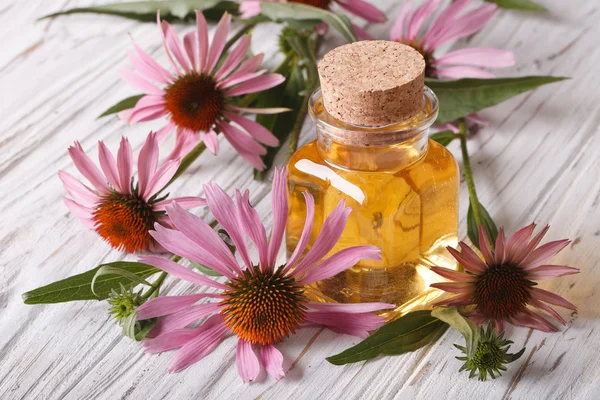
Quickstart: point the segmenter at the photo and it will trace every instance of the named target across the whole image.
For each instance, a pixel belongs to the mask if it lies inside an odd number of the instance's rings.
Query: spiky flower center
[[[489,266],[487,270],[479,277],[475,284],[475,292],[474,299],[481,314],[488,319],[504,320],[518,314],[524,310],[531,298],[531,288],[535,283],[527,279],[526,272],[517,266],[509,264]]]
[[[417,39],[413,39],[415,40],[408,42],[398,41],[411,47],[420,53],[423,57],[426,65],[425,70],[425,77],[435,77],[436,75],[435,68],[433,64],[434,60],[433,51],[426,51],[421,41]]]
[[[205,132],[210,130],[221,114],[225,104],[225,99],[221,90],[216,87],[216,81],[209,75],[192,72],[180,77],[166,89],[166,109],[170,112],[172,120],[180,127],[195,131],[201,131]]]
[[[226,284],[231,288],[222,294],[227,298],[221,304],[226,305],[222,313],[225,317],[225,321],[233,333],[241,339],[256,344],[264,345],[277,343],[295,332],[305,318],[306,307],[304,304],[307,300],[301,287],[294,278],[283,273],[283,265],[275,269],[269,269],[261,272],[257,266],[244,271],[242,276],[231,280]]]
[[[291,2],[295,3],[299,3],[308,5],[319,8],[328,10],[331,2],[331,0],[291,0]]]
[[[149,204],[136,194],[124,194],[116,192],[112,192],[105,196],[94,212],[94,216],[95,228],[98,234],[113,246],[114,248],[132,253],[146,249],[148,245],[149,239],[148,231],[151,230],[156,220],[156,216]]]

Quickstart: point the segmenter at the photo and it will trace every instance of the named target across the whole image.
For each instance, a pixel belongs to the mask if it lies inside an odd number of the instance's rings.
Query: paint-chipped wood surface
[[[0,399],[123,399],[252,398],[431,399],[450,398],[487,399],[600,399],[600,133],[599,25],[600,7],[597,1],[540,0],[552,11],[548,16],[503,12],[480,34],[471,39],[470,46],[493,46],[515,50],[519,65],[505,74],[546,74],[570,76],[574,79],[532,91],[483,113],[492,123],[469,142],[481,200],[509,233],[532,221],[552,224],[548,239],[568,237],[575,240],[554,262],[581,267],[581,274],[542,284],[578,304],[578,312],[561,314],[570,322],[560,333],[548,334],[513,328],[508,333],[518,346],[527,346],[526,354],[499,379],[481,384],[458,372],[457,351],[450,345],[461,340],[457,332],[448,332],[438,342],[412,354],[341,367],[328,364],[324,358],[357,343],[357,339],[318,329],[306,329],[280,347],[286,358],[286,378],[278,382],[268,377],[244,386],[236,373],[234,339],[230,337],[203,361],[178,374],[168,375],[165,370],[171,354],[145,355],[139,345],[122,336],[107,314],[105,303],[85,302],[43,306],[25,306],[19,297],[24,291],[122,257],[70,215],[60,198],[65,194],[56,173],[61,169],[74,172],[66,148],[77,138],[86,150],[94,149],[99,139],[115,149],[121,135],[127,135],[138,149],[153,124],[126,128],[117,118],[95,119],[100,112],[134,91],[119,80],[119,69],[128,66],[126,55],[131,46],[129,35],[163,59],[157,26],[112,17],[81,15],[35,22],[41,15],[64,8],[88,5],[94,0],[3,0],[0,5],[0,266]],[[229,192],[247,187],[264,221],[271,222],[269,185],[253,181],[250,167],[223,141],[219,156],[204,154],[172,188],[172,194],[201,195],[201,185],[213,178]],[[263,26],[255,31],[254,52],[265,51],[271,66],[275,65],[276,26]],[[390,16],[397,15],[400,0],[375,1]],[[190,292],[191,286],[169,280],[166,287],[171,294]],[[464,236],[467,195],[464,185],[461,189],[461,232]],[[387,38],[390,23],[367,28],[376,37]],[[325,42],[325,50],[342,42],[331,31]],[[306,124],[301,143],[313,139],[311,124]]]

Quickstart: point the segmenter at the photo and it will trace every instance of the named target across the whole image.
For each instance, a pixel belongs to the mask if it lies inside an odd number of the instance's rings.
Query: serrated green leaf
[[[130,109],[134,107],[137,103],[144,95],[140,94],[141,95],[135,95],[124,99],[120,101],[114,105],[109,108],[97,117],[99,118],[120,112],[124,110]]]
[[[495,242],[498,235],[498,231],[497,227],[495,223],[486,209],[480,202],[479,206],[482,213],[483,219],[483,225],[487,233],[490,240],[491,245],[493,246]],[[475,220],[474,214],[471,203],[469,205],[467,217],[467,230],[468,236],[472,243],[479,249],[479,232],[477,224]]]
[[[409,313],[394,321],[387,323],[362,342],[336,355],[326,358],[329,362],[335,365],[341,365],[358,362],[374,358],[379,355],[398,355],[407,352],[416,350],[422,347],[441,334],[448,326],[445,322],[431,316],[431,311],[422,310]]]
[[[41,19],[49,18],[63,15],[81,13],[90,13],[114,15],[146,22],[155,22],[157,11],[160,10],[160,14],[162,19],[170,21],[183,20],[192,20],[195,18],[194,11],[198,10],[202,11],[207,19],[215,20],[220,18],[225,11],[234,14],[238,13],[239,4],[233,1],[225,0],[165,0],[163,1],[141,1],[135,2],[113,3],[96,6],[70,9],[50,14],[43,17]]]
[[[531,0],[485,0],[486,2],[493,3],[497,4],[500,8],[508,9],[512,9],[526,11],[549,11],[545,7]]]
[[[435,141],[445,147],[455,139],[457,138],[457,135],[453,132],[449,130],[434,133],[429,136],[430,139]]]
[[[357,38],[351,23],[347,17],[342,15],[338,15],[327,10],[303,4],[295,3],[262,2],[261,5],[261,14],[276,22],[282,22],[290,20],[295,20],[299,21],[308,20],[316,20],[323,21],[336,30],[349,42],[355,42]]]
[[[102,265],[81,274],[75,275],[25,293],[22,296],[25,304],[46,304],[82,300],[102,300],[108,298],[112,289],[118,290],[121,284],[124,285],[130,284],[131,280],[122,276],[116,275],[105,275],[98,277],[95,283],[95,288],[96,296],[91,289],[91,283],[98,270],[102,267],[107,265],[126,270],[136,275],[142,279],[146,279],[161,270],[149,265],[135,262],[128,262],[122,261]]]
[[[527,76],[514,78],[478,79],[462,79],[450,81],[444,81],[432,79],[426,79],[426,83],[436,94],[440,103],[440,108],[437,123],[450,122],[467,115],[495,105],[515,96],[543,85],[569,79],[563,77],[541,76]]]
[[[206,275],[211,276],[217,277],[222,276],[221,274],[215,271],[209,267],[191,260],[189,262],[193,267],[201,272]]]
[[[472,357],[477,342],[479,337],[479,328],[472,322],[459,313],[456,307],[436,307],[431,311],[431,316],[439,319],[460,332],[466,340],[466,353],[469,358]],[[460,345],[456,347],[460,349]]]

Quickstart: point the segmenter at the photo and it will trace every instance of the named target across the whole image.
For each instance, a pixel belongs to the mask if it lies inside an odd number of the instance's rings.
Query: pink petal
[[[189,72],[190,70],[190,66],[180,39],[175,31],[169,23],[163,20],[162,25],[163,33],[165,37],[165,48],[167,52],[172,54],[177,62],[182,67],[184,71]]]
[[[223,115],[227,118],[239,125],[251,135],[257,141],[266,145],[274,147],[279,145],[279,141],[277,137],[266,128],[260,124],[254,121],[232,112],[225,111]]]
[[[219,143],[218,138],[216,133],[211,128],[211,130],[205,133],[203,137],[203,140],[206,146],[213,154],[217,154],[219,150]]]
[[[251,34],[245,34],[241,39],[236,46],[228,55],[222,65],[217,72],[215,76],[215,80],[221,80],[229,75],[241,62],[247,53],[250,46],[251,38]]]
[[[479,226],[479,243],[482,254],[487,265],[494,265],[494,258],[492,252],[491,244],[489,240],[487,232],[483,226]]]
[[[531,236],[534,230],[536,225],[532,223],[514,233],[508,240],[506,247],[506,262],[512,262],[516,253],[521,249],[526,247]]]
[[[371,312],[394,308],[398,307],[394,304],[376,302],[372,303],[353,303],[355,304],[347,303],[348,304],[333,303],[311,302],[307,304],[310,309],[318,311],[331,312],[337,312],[351,314],[369,313]]]
[[[198,285],[210,287],[223,290],[228,290],[229,288],[222,284],[190,270],[179,264],[169,260],[156,256],[144,256],[138,260],[142,263],[152,265],[166,272],[179,278]]]
[[[252,267],[252,263],[248,251],[247,243],[240,225],[236,211],[235,205],[231,198],[214,182],[204,186],[206,198],[209,208],[218,222],[222,225],[225,230],[229,235],[242,259],[248,268]]]
[[[134,42],[134,52],[130,52],[130,59],[133,67],[144,76],[150,79],[166,85],[170,84],[173,79],[174,79],[172,74],[164,68],[138,46]]]
[[[164,163],[163,163],[152,177],[144,193],[142,193],[142,197],[147,201],[148,200],[162,189],[168,183],[178,170],[180,164],[180,160],[168,160]]]
[[[335,332],[342,334],[346,334],[363,338],[368,337],[370,331],[377,329],[385,323],[385,318],[383,317],[367,313],[354,313],[340,312],[317,311],[306,313],[306,321],[322,325]]]
[[[577,310],[577,307],[562,297],[558,295],[545,290],[540,288],[535,287],[531,289],[532,297],[538,300],[546,302],[554,305],[573,310]]]
[[[156,132],[156,137],[159,143],[162,143],[164,140],[171,132],[176,126],[173,122],[170,122],[166,124],[166,125]]]
[[[251,113],[258,114],[274,114],[291,111],[287,108],[253,108],[239,107],[228,105],[225,107],[230,110],[241,112]]]
[[[461,249],[463,257],[466,259],[469,265],[473,266],[477,265],[479,270],[484,270],[488,267],[475,252],[468,245],[463,242],[460,242],[459,245]]]
[[[287,221],[288,207],[288,201],[286,187],[286,180],[287,170],[285,167],[280,169],[275,168],[271,194],[273,214],[273,226],[269,243],[268,254],[268,260],[267,264],[273,266],[275,265],[279,251],[280,250]]]
[[[236,190],[236,196],[238,219],[241,223],[241,227],[251,240],[259,253],[259,265],[262,271],[265,271],[267,267],[268,255],[268,247],[266,231],[262,223],[258,214],[254,208],[249,205],[249,192],[247,189],[242,197],[240,190]]]
[[[178,160],[186,156],[198,143],[199,139],[199,135],[186,130],[181,128],[177,129],[175,144],[170,154],[166,158],[166,160]],[[158,139],[158,132],[157,137]]]
[[[451,254],[459,263],[461,265],[465,268],[465,270],[474,274],[480,274],[484,272],[487,267],[479,259],[479,262],[471,263],[472,259],[470,257],[466,256],[455,249],[447,246],[447,249]]]
[[[170,361],[169,364],[168,369],[170,373],[177,372],[188,367],[201,359],[212,351],[223,339],[228,330],[226,326],[221,323],[202,331],[197,337],[187,342]]]
[[[92,220],[94,217],[93,210],[83,206],[80,204],[68,198],[63,198],[63,200],[69,209],[77,218],[82,219]]]
[[[241,18],[247,19],[258,15],[261,11],[260,5],[261,1],[251,0],[244,0],[239,7],[239,11],[241,14]]]
[[[521,264],[524,259],[536,248],[546,234],[550,227],[551,226],[547,225],[537,234],[536,234],[534,238],[523,248],[516,254],[514,255],[514,259],[510,261],[519,264]]]
[[[140,108],[136,107],[130,115],[129,118],[128,123],[133,124],[154,120],[161,117],[165,116],[168,112],[163,104],[149,107]]]
[[[235,271],[239,276],[243,273],[231,251],[215,230],[208,224],[198,217],[186,211],[176,203],[167,207],[168,213],[175,227],[185,235],[197,245],[201,247],[203,251],[210,254],[219,262],[212,266],[216,271],[231,278],[235,277],[229,269]]]
[[[341,200],[336,207],[326,219],[322,226],[321,231],[314,243],[305,256],[299,263],[292,273],[294,276],[298,276],[317,264],[335,245],[342,234],[346,224],[347,219],[352,210],[349,208],[345,208],[345,201]]]
[[[500,227],[498,231],[498,236],[496,240],[495,251],[494,249],[495,263],[496,265],[500,265],[504,263],[506,258],[505,253],[505,241],[504,228]]]
[[[214,68],[216,66],[225,46],[230,25],[231,19],[231,15],[227,12],[223,14],[223,15],[216,28],[215,32],[210,49],[208,54],[207,65],[205,72],[210,74]]]
[[[194,71],[198,71],[197,60],[198,56],[197,52],[196,33],[195,31],[191,31],[185,34],[183,42],[186,53],[189,60]]]
[[[333,276],[354,266],[359,260],[381,260],[381,250],[374,246],[356,246],[344,249],[332,255],[317,266],[306,273],[300,280],[303,285],[307,285]]]
[[[180,311],[173,313],[161,318],[152,329],[150,333],[153,336],[158,336],[176,329],[180,329],[200,320],[201,318],[214,313],[219,313],[223,307],[219,302],[214,302],[210,303],[206,303],[189,306]]]
[[[564,325],[566,324],[566,321],[562,318],[558,312],[548,305],[547,304],[543,302],[532,298],[529,302],[529,305],[533,306],[546,312],[549,314],[555,319]]]
[[[159,224],[155,223],[155,231],[149,231],[150,235],[161,245],[169,251],[180,256],[207,266],[232,279],[236,276],[224,266],[218,256],[206,251],[203,247],[196,243],[186,235],[180,231],[167,229]],[[173,210],[167,206],[167,213]],[[209,280],[214,286],[216,282]],[[218,284],[220,288],[224,288],[222,284]]]
[[[99,162],[102,170],[105,176],[108,181],[117,191],[121,192],[119,176],[116,162],[113,155],[103,142],[99,140],[98,145],[99,155]]]
[[[209,48],[208,33],[207,23],[205,17],[201,11],[196,11],[196,24],[198,37],[199,53],[199,72],[206,72],[206,66]]]
[[[431,48],[436,48],[446,43],[451,40],[454,40],[468,36],[481,30],[489,20],[493,17],[497,10],[497,6],[494,4],[488,4],[473,10],[458,18],[451,24],[447,25],[447,29],[442,30],[434,37],[430,37],[428,45]]]
[[[453,297],[436,302],[434,305],[439,306],[464,306],[473,304],[472,292],[468,292],[453,296]]]
[[[438,267],[430,267],[430,270],[443,277],[450,280],[457,282],[464,282],[462,283],[474,282],[477,280],[477,276],[475,275],[461,272],[447,268]]]
[[[166,93],[162,89],[149,82],[136,72],[128,69],[122,69],[121,72],[121,78],[128,83],[134,87],[140,90],[144,93],[150,95],[162,96]]]
[[[427,51],[433,50],[436,47],[431,45],[432,40],[447,30],[452,28],[455,16],[461,11],[462,11],[467,4],[471,2],[471,0],[456,0],[450,3],[443,12],[442,11],[429,27],[423,39],[423,45]]]
[[[248,73],[253,72],[260,66],[264,57],[263,53],[256,55],[249,58],[240,65],[228,78],[221,82],[219,84],[228,82],[235,79]]]
[[[465,293],[472,293],[474,290],[474,285],[469,282],[442,282],[440,283],[434,283],[430,284],[430,286],[447,292],[460,294]]]
[[[491,48],[467,48],[453,51],[434,61],[434,65],[468,65],[480,67],[500,68],[513,66],[516,62],[514,53],[509,51]]]
[[[548,321],[544,318],[528,310],[524,310],[526,311],[516,316],[512,316],[510,322],[515,325],[523,326],[527,327],[545,332],[556,332],[558,329]]]
[[[270,345],[263,345],[260,349],[261,362],[265,369],[268,374],[278,380],[286,375],[283,370],[283,356],[274,346]]]
[[[521,264],[521,267],[525,270],[529,270],[535,268],[540,265],[544,263],[557,254],[572,242],[569,240],[565,239],[547,243],[541,246],[532,252],[525,258]]]
[[[152,204],[153,211],[166,211],[166,206],[171,205],[174,201],[179,206],[184,209],[188,209],[207,205],[206,204],[206,200],[202,198],[198,197],[189,196],[179,197],[167,199],[157,202]]]
[[[131,194],[131,180],[133,159],[132,150],[129,141],[124,137],[122,137],[119,148],[117,156],[117,165],[122,193],[127,194]]]
[[[236,363],[238,372],[244,383],[255,380],[260,372],[260,366],[259,361],[253,349],[251,343],[240,339],[238,342],[236,352]]]
[[[141,343],[145,349],[145,353],[158,353],[182,347],[192,339],[211,328],[218,326],[224,326],[223,317],[219,314],[209,317],[201,326],[194,328],[183,328],[170,331],[150,340],[146,340]]]
[[[74,201],[88,208],[94,208],[101,198],[97,195],[94,191],[88,187],[71,175],[63,171],[59,171],[59,176],[68,194],[72,197]]]
[[[393,25],[390,36],[391,40],[397,41],[401,41],[404,36],[404,26],[406,22],[406,19],[412,7],[412,1],[410,0],[405,2],[399,12],[398,16]]]
[[[308,191],[304,191],[303,194],[305,200],[306,210],[306,215],[305,222],[301,236],[293,252],[288,261],[285,271],[286,271],[294,267],[295,264],[303,253],[305,249],[311,234],[313,221],[314,217],[314,198]]]
[[[358,39],[361,40],[373,40],[373,37],[366,30],[355,24],[352,24],[354,30]]]
[[[270,74],[265,75],[254,78],[244,82],[233,88],[228,90],[224,94],[225,96],[230,97],[237,96],[245,94],[257,92],[269,89],[278,85],[285,81],[285,77],[279,74],[270,73]]]
[[[148,136],[138,156],[138,190],[141,194],[145,193],[147,187],[157,168],[159,147],[154,133],[151,132]]]
[[[266,149],[260,145],[242,131],[227,123],[217,123],[217,125],[221,130],[226,138],[238,153],[255,168],[259,170],[263,170],[267,167],[260,156],[266,154]]]
[[[460,66],[458,67],[453,67],[435,68],[435,76],[442,78],[454,79],[469,78],[479,78],[483,79],[496,77],[493,73],[486,71],[473,67]]]
[[[137,315],[137,320],[143,320],[162,316],[175,313],[181,311],[194,304],[200,300],[208,297],[215,298],[220,298],[220,294],[208,293],[198,293],[198,294],[171,296],[162,296],[152,299],[141,305],[136,309]]]
[[[406,39],[410,41],[414,40],[425,19],[429,17],[436,9],[439,5],[439,0],[429,0],[418,8],[413,15],[408,25]]]
[[[336,3],[351,13],[368,21],[371,22],[381,23],[386,21],[386,17],[381,11],[371,4],[365,1],[361,0],[336,0]]]
[[[220,89],[225,89],[230,87],[250,80],[263,75],[269,70],[263,69],[258,71],[253,72],[249,72],[242,74],[236,75],[238,74],[233,75],[228,78],[221,81],[217,83],[216,87]]]
[[[84,152],[79,142],[75,142],[74,145],[69,147],[68,152],[76,167],[80,172],[96,189],[100,194],[104,194],[108,192],[109,188],[103,175],[96,166]]]

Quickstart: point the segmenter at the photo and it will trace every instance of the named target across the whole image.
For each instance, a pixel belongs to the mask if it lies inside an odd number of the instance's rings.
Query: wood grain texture
[[[526,399],[600,399],[600,207],[600,105],[598,1],[547,0],[548,16],[503,11],[485,30],[471,39],[470,46],[490,46],[515,50],[519,66],[503,71],[504,75],[548,74],[571,76],[571,80],[529,92],[483,113],[492,123],[469,142],[480,198],[494,217],[510,232],[533,221],[552,224],[548,239],[569,237],[575,241],[553,261],[581,267],[581,274],[542,284],[578,304],[578,312],[563,314],[570,323],[559,333],[546,334],[525,329],[510,329],[508,333],[518,346],[527,345],[527,353],[500,378],[483,384],[457,372],[459,365],[452,343],[461,341],[458,333],[449,331],[438,342],[414,353],[341,367],[330,365],[324,358],[357,343],[357,339],[318,329],[304,329],[280,347],[286,359],[287,378],[277,382],[266,376],[255,384],[243,385],[236,372],[234,338],[229,338],[201,362],[178,374],[168,375],[165,370],[171,354],[146,355],[111,322],[104,303],[85,302],[33,307],[22,304],[21,292],[92,268],[100,263],[124,258],[72,217],[60,199],[65,194],[56,173],[61,169],[75,171],[65,149],[78,139],[86,150],[95,149],[97,139],[115,149],[122,134],[128,136],[137,149],[154,123],[127,128],[115,117],[96,120],[97,114],[134,91],[119,80],[119,69],[126,67],[131,35],[141,46],[164,58],[156,26],[112,17],[85,15],[35,22],[43,14],[70,7],[89,5],[94,0],[4,0],[0,5],[0,222],[0,399],[122,399],[253,398],[434,399],[445,398]],[[251,199],[265,222],[271,223],[269,185],[253,181],[250,167],[223,141],[219,156],[205,154],[172,187],[171,194],[202,195],[202,184],[214,179],[230,193],[237,187],[251,189]],[[276,25],[258,27],[252,50],[266,52],[269,66],[275,65]],[[168,279],[166,287],[170,294],[189,293],[190,285]],[[402,2],[372,0],[390,16],[395,16]],[[390,23],[367,27],[374,37],[388,38]],[[461,188],[461,233],[464,237],[467,200],[466,187]],[[325,42],[325,49],[341,44],[342,40],[330,31]],[[300,143],[313,139],[312,124],[306,123]],[[449,147],[460,158],[456,147]]]

